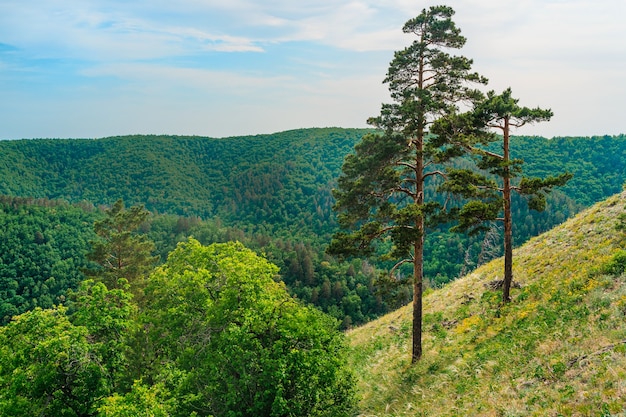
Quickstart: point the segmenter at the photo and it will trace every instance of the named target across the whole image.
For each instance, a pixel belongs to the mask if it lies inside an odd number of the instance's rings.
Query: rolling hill
[[[368,129],[319,128],[294,130],[267,135],[225,138],[141,135],[92,139],[49,139],[0,141],[0,195],[67,200],[72,203],[88,201],[96,205],[111,204],[121,197],[128,205],[141,204],[155,212],[220,219],[230,225],[254,231],[291,236],[297,233],[327,237],[335,228],[331,190],[340,174],[343,160]],[[568,208],[588,206],[619,191],[626,176],[626,141],[624,136],[586,138],[567,138],[513,137],[511,151],[514,157],[524,159],[526,174],[533,176],[543,176],[568,171],[575,176],[563,190],[565,197],[548,213],[556,215],[557,224],[569,215]]]
[[[97,139],[49,139],[0,141],[0,195],[9,201],[67,202],[91,209],[108,205],[121,198],[127,206],[142,204],[157,215],[146,231],[155,242],[162,259],[185,236],[192,235],[207,243],[238,239],[257,252],[265,254],[281,268],[281,276],[293,294],[305,302],[314,304],[343,322],[344,327],[365,322],[410,299],[410,290],[405,287],[392,294],[381,293],[376,282],[378,274],[375,267],[387,267],[375,260],[355,260],[341,263],[325,254],[324,250],[337,226],[332,208],[332,189],[340,173],[343,160],[367,129],[320,128],[295,130],[267,135],[225,138],[138,135]],[[526,161],[525,170],[529,175],[545,176],[570,171],[575,175],[567,186],[549,195],[547,211],[541,213],[531,212],[521,200],[514,201],[515,240],[518,245],[562,222],[582,209],[620,190],[626,174],[626,141],[623,137],[564,138],[513,137],[511,154]],[[73,223],[76,231],[44,241],[50,250],[37,242],[36,233],[47,235],[46,218],[57,219],[59,210],[16,207],[0,208],[0,226],[8,224],[3,233],[14,234],[17,227],[30,233],[18,245],[13,238],[5,238],[0,253],[5,265],[0,280],[7,283],[6,313],[40,303],[47,306],[63,291],[76,285],[82,276],[74,271],[66,277],[49,273],[56,260],[52,259],[46,264],[40,259],[46,254],[61,253],[64,260],[73,258],[64,248],[80,239],[80,258],[92,232],[90,222]],[[425,274],[431,285],[440,286],[498,254],[502,247],[495,234],[470,238],[449,232],[447,225],[426,235]],[[83,215],[68,207],[67,221]],[[33,211],[37,212],[31,223],[23,224]],[[25,221],[15,223],[19,215]],[[45,283],[53,275],[56,281]]]
[[[151,211],[208,218],[220,217],[225,222],[252,230],[303,230],[317,234],[328,232],[332,201],[331,190],[344,158],[366,130],[329,128],[325,129],[305,129],[266,135],[217,139],[200,137],[160,136],[129,136],[98,139],[53,139],[0,141],[0,193],[5,195],[66,200],[70,202],[89,201],[97,205],[111,204],[121,197],[128,205],[143,204]]]
[[[513,300],[509,305],[501,306],[499,292],[490,288],[490,283],[502,276],[503,260],[497,259],[480,267],[470,274],[426,295],[424,302],[425,316],[424,357],[416,366],[410,367],[410,307],[405,307],[349,332],[348,336],[353,349],[352,366],[358,373],[362,416],[623,416],[626,402],[626,258],[624,233],[616,230],[619,217],[626,212],[626,191],[595,205],[550,231],[532,239],[514,252],[514,278],[521,288],[512,291]]]

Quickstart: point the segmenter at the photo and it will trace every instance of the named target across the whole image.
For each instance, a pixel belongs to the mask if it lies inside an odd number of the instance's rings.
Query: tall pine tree
[[[413,333],[412,362],[419,360],[422,354],[422,310],[424,242],[425,228],[430,224],[439,222],[442,209],[430,196],[425,196],[425,184],[443,174],[433,166],[458,155],[455,148],[450,147],[438,137],[428,133],[433,121],[456,113],[459,103],[475,100],[479,94],[469,86],[473,83],[487,83],[484,78],[471,71],[472,60],[461,56],[451,55],[448,51],[461,48],[466,41],[452,19],[454,12],[449,6],[434,6],[407,22],[402,29],[416,38],[410,46],[395,53],[384,81],[389,87],[394,104],[383,104],[380,115],[367,121],[380,131],[366,135],[355,148],[355,153],[346,157],[335,194],[339,222],[343,230],[335,235],[329,247],[329,253],[349,255],[373,255],[375,242],[387,239],[393,244],[386,257],[397,261],[390,274],[394,273],[402,264],[412,265],[413,301]]]

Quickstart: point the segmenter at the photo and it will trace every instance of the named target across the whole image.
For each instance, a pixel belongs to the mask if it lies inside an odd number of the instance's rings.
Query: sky
[[[43,138],[94,138],[132,134],[161,134],[221,137],[263,134],[310,127],[367,128],[366,119],[379,113],[381,104],[391,102],[387,86],[382,82],[394,52],[408,46],[414,39],[400,30],[406,21],[432,5],[441,4],[409,0],[0,0],[0,139]],[[490,80],[486,89],[499,92],[510,86],[520,105],[553,109],[553,120],[522,128],[512,133],[548,137],[626,134],[626,38],[623,27],[626,10],[625,0],[449,0],[445,3],[456,10],[454,20],[468,40],[463,49],[453,52],[474,59],[474,69]]]

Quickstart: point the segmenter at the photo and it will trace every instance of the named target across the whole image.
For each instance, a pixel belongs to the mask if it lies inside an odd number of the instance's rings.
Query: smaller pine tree
[[[119,288],[118,281],[123,278],[127,280],[135,297],[141,298],[142,293],[146,278],[156,264],[158,257],[151,255],[155,250],[155,244],[145,236],[137,233],[138,228],[145,222],[150,213],[144,207],[140,205],[125,209],[123,201],[120,199],[109,209],[105,211],[107,217],[94,223],[94,229],[99,239],[91,241],[92,249],[87,255],[87,259],[98,265],[93,268],[87,269],[85,274],[103,282],[110,289]]]

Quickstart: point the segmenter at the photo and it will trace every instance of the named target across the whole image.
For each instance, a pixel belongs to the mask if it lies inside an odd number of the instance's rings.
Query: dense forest
[[[82,271],[88,264],[85,256],[89,249],[89,241],[94,237],[93,224],[98,215],[93,208],[86,206],[79,207],[56,201],[13,198],[0,198],[0,228],[2,235],[0,242],[0,322],[5,325],[11,317],[37,307],[50,308],[63,301],[66,291],[77,286],[85,278]]]
[[[345,156],[365,131],[352,129],[304,129],[270,135],[217,139],[196,137],[130,136],[90,140],[41,140],[9,141],[0,143],[0,194],[66,200],[72,202],[89,201],[95,204],[111,204],[121,197],[127,204],[143,204],[151,211],[209,218],[217,217],[230,224],[241,226],[250,231],[300,230],[317,234],[328,233],[331,222],[331,189]]]
[[[251,232],[258,231],[279,235],[292,236],[294,231],[325,237],[334,227],[331,191],[339,174],[344,158],[367,130],[329,128],[295,130],[275,134],[217,139],[197,137],[157,136],[128,136],[89,140],[72,140],[50,139],[7,141],[0,142],[0,195],[67,200],[71,202],[88,201],[96,205],[111,204],[121,198],[129,205],[142,204],[154,212],[222,219],[225,223]],[[575,176],[562,191],[577,204],[587,206],[621,189],[624,171],[623,158],[626,149],[623,136],[606,137],[568,138],[515,137],[511,144],[511,153],[525,161],[525,172],[531,176],[568,171]]]
[[[68,304],[44,309],[38,307],[19,316],[0,329],[0,416],[149,416],[156,417],[179,416],[352,416],[355,402],[353,374],[347,366],[345,341],[333,319],[314,308],[297,302],[275,278],[279,268],[240,244],[233,242],[203,246],[193,238],[176,246],[166,262],[150,274],[141,290],[142,298],[135,297],[138,280],[119,280],[113,289],[93,280],[82,281],[77,290],[68,293]]]
[[[154,242],[162,263],[178,242],[192,236],[204,244],[238,240],[276,264],[291,293],[306,302],[314,304],[343,322],[343,327],[363,323],[410,300],[410,290],[405,287],[388,287],[377,270],[390,266],[376,259],[340,261],[323,253],[331,233],[337,229],[331,192],[344,159],[365,130],[331,128],[298,130],[269,135],[219,139],[191,137],[132,136],[89,140],[29,140],[0,142],[0,192],[6,196],[0,201],[0,228],[4,237],[0,245],[2,291],[1,320],[39,306],[48,307],[61,301],[67,288],[76,288],[89,264],[85,256],[94,237],[93,223],[103,217],[103,208],[122,198],[127,206],[141,204],[153,213],[139,230]],[[620,190],[625,173],[623,162],[626,151],[624,137],[563,138],[513,137],[511,153],[525,161],[527,174],[540,176],[567,170],[575,175],[566,186],[550,195],[547,211],[540,213],[529,211],[525,204],[513,203],[517,245],[554,226],[590,204]],[[501,254],[500,238],[493,231],[472,238],[449,232],[445,225],[427,235],[425,273],[432,285],[439,286]]]

